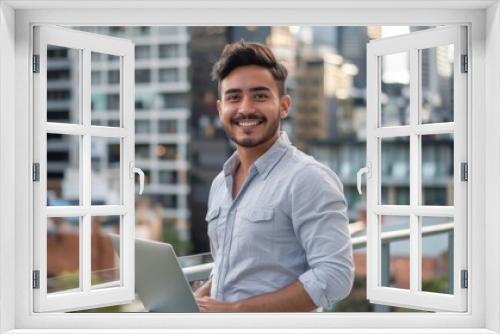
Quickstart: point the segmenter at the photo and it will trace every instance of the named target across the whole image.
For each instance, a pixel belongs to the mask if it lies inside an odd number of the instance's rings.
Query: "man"
[[[280,120],[287,117],[291,99],[285,92],[286,68],[277,62],[271,50],[260,44],[243,42],[227,45],[213,70],[213,78],[218,80],[220,97],[217,104],[220,119],[226,133],[236,145],[237,150],[225,163],[222,171],[213,181],[209,196],[207,222],[214,267],[211,278],[195,292],[200,311],[211,312],[278,312],[311,311],[321,307],[327,307],[348,295],[352,286],[354,271],[345,200],[340,180],[331,170],[292,146],[286,134],[280,131]]]

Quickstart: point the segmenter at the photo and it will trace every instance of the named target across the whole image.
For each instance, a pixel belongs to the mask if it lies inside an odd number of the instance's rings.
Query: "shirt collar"
[[[291,145],[291,143],[285,131],[281,131],[279,138],[276,141],[268,150],[253,163],[250,169],[255,168],[260,175],[261,173],[264,178],[266,178],[273,168],[281,159],[287,150]],[[224,174],[227,176],[233,174],[240,162],[236,150],[229,159],[225,163],[223,167]]]

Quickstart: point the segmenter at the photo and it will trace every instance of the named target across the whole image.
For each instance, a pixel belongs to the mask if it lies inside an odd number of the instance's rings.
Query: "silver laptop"
[[[176,313],[199,312],[198,306],[196,302],[189,283],[184,275],[172,246],[166,243],[140,239],[135,239],[135,282],[136,292],[141,300],[146,310],[150,312],[172,312]],[[119,236],[109,234],[116,252],[119,248]]]

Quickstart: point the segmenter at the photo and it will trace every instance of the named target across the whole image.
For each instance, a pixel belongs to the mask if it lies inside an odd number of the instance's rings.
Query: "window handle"
[[[359,194],[362,195],[361,184],[362,186],[362,175],[365,174],[366,174],[368,179],[369,178],[371,177],[371,163],[367,163],[367,166],[364,167],[358,170],[357,175],[357,189]]]
[[[130,177],[133,178],[134,178],[135,174],[139,174],[139,195],[142,195],[144,188],[144,173],[141,169],[134,166],[134,162],[130,162]]]

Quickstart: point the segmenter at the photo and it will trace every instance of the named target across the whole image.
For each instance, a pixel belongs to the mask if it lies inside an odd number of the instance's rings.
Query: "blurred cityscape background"
[[[295,145],[331,168],[342,180],[349,207],[348,212],[352,237],[364,236],[366,224],[365,198],[356,191],[356,172],[366,164],[366,47],[370,40],[422,30],[430,27],[382,26],[317,27],[313,26],[233,27],[137,27],[77,27],[83,31],[129,39],[135,43],[135,164],[145,172],[144,194],[136,197],[136,236],[171,243],[179,256],[206,253],[209,249],[205,217],[210,184],[234,149],[222,129],[216,107],[217,83],[210,80],[210,72],[225,45],[242,39],[267,44],[289,71],[287,90],[293,101],[289,117],[281,124]],[[53,46],[48,49],[47,122],[79,123],[79,51]],[[453,122],[453,45],[424,50],[422,54],[422,123]],[[79,205],[79,141],[77,136],[47,134],[47,177],[48,205]],[[422,205],[453,205],[453,135],[422,135]],[[92,53],[91,70],[92,125],[120,127],[120,62],[117,56]],[[48,233],[48,270],[53,292],[79,286],[71,278],[78,269],[78,217],[50,220]],[[386,56],[382,61],[381,106],[382,125],[403,125],[409,123],[409,63],[407,53]],[[92,205],[118,204],[120,197],[120,141],[107,138],[92,138]],[[410,143],[407,137],[381,141],[382,175],[381,195],[383,204],[409,204]],[[422,259],[425,269],[423,274],[428,291],[453,293],[449,284],[450,234],[444,233],[424,238]],[[96,281],[107,282],[106,271],[116,266],[111,245],[101,236],[100,231],[119,232],[119,217],[93,218],[92,251],[92,267]],[[362,247],[355,249],[356,283],[351,296],[335,307],[334,311],[399,311],[404,309],[378,307],[366,301],[366,250]],[[409,243],[407,239],[394,242],[391,249],[390,276],[386,282],[391,286],[409,288]],[[408,221],[387,218],[385,226],[389,230],[408,228]],[[453,221],[430,219],[427,225]]]

